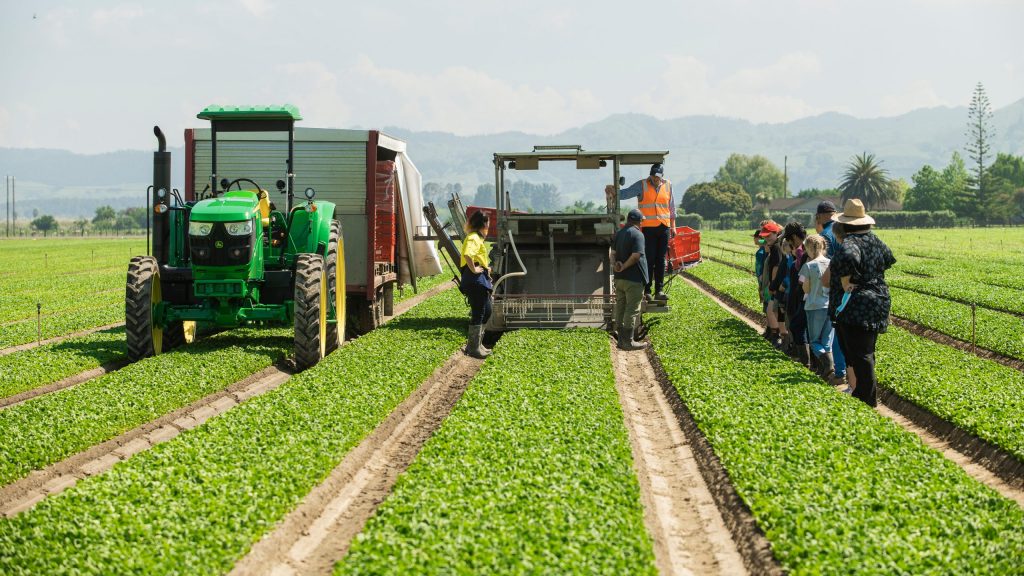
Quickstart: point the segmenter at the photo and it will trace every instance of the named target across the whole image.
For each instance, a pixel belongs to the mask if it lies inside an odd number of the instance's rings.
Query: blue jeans
[[[832,352],[833,356],[834,372],[837,377],[844,377],[846,373],[846,359],[839,341],[841,337],[839,331],[835,329],[832,341]]]
[[[832,349],[833,337],[833,327],[828,317],[828,310],[827,309],[806,310],[808,340],[810,344],[814,356],[821,356]]]

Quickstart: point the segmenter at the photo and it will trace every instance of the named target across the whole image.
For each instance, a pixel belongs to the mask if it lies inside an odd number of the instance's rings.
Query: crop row
[[[981,437],[1024,460],[1024,374],[1016,370],[910,333],[892,325],[878,340],[876,369],[880,384],[962,429]],[[740,271],[712,262],[706,262],[690,271],[694,275],[753,310],[760,310],[755,289],[750,278]]]
[[[121,359],[126,356],[125,336],[123,328],[114,328],[16,353],[0,356],[0,374],[4,375],[0,383],[0,398],[4,398],[33,388],[54,382],[83,371],[95,368],[105,363]]]
[[[1024,359],[1024,317],[979,307],[975,309],[972,323],[972,312],[970,306],[939,296],[933,296],[899,288],[894,285],[890,289],[892,300],[892,314],[912,321],[962,341],[973,342],[980,346],[1013,358]],[[739,254],[712,250],[709,255],[713,258],[736,265],[751,271],[749,259]],[[751,272],[746,275],[741,271],[733,277],[745,276],[750,288],[750,293],[756,303],[756,282]],[[693,275],[701,277],[700,266]],[[755,303],[750,306],[756,309],[760,306]],[[711,261],[711,267],[720,265]]]
[[[8,295],[0,299],[0,324],[4,329],[25,322],[31,323],[34,331],[38,313],[44,323],[54,317],[73,316],[83,310],[100,308],[119,303],[124,305],[125,287],[125,270],[121,270],[117,275],[116,284],[113,275],[95,288],[80,286],[65,290],[51,289],[43,287],[37,292]]]
[[[289,329],[272,330],[241,329],[216,335],[163,355],[148,358],[77,386],[35,398],[0,411],[0,484],[6,484],[91,446],[109,439],[218,390],[281,359],[289,353],[292,345]]]
[[[849,573],[879,574],[970,573],[1016,573],[1024,550],[1024,510],[971,478],[963,470],[861,402],[833,390],[775,350],[745,324],[689,286],[677,285],[672,296],[678,310],[651,327],[651,339],[668,377],[726,469],[735,488],[770,541],[776,558],[792,574]]]
[[[36,341],[37,338],[46,339],[64,335],[86,329],[124,321],[124,305],[123,294],[117,300],[98,307],[83,306],[73,312],[66,312],[53,315],[43,319],[38,326],[34,318],[6,325],[0,328],[0,348],[9,347]],[[79,298],[83,299],[87,297],[80,294]]]
[[[10,574],[77,573],[209,574],[226,572],[261,536],[269,530],[341,461],[346,453],[368,435],[397,405],[464,342],[464,309],[457,292],[451,291],[428,300],[401,317],[339,349],[315,367],[291,378],[279,388],[253,399],[173,439],[114,466],[109,472],[84,480],[11,520],[0,520],[0,572]]]
[[[62,239],[10,240],[3,241],[3,252],[0,256],[0,269],[6,272],[14,269],[16,277],[44,275],[51,272],[71,272],[120,265],[128,260],[130,256],[143,253],[146,248],[145,238],[107,239],[83,239],[61,238]]]
[[[548,573],[559,574],[655,574],[652,546],[644,528],[639,487],[633,471],[630,446],[615,388],[606,334],[595,331],[538,332],[525,330],[506,334],[447,419],[425,446],[336,569],[337,574],[474,574]]]

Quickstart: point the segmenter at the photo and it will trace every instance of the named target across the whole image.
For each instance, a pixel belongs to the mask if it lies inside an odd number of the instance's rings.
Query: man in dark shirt
[[[645,252],[645,240],[640,228],[644,216],[637,208],[628,212],[626,225],[616,234],[612,247],[611,260],[613,264],[615,296],[614,320],[617,328],[619,348],[626,351],[643,349],[646,345],[641,342],[636,342],[632,340],[635,318],[638,313],[648,279],[648,268]]]

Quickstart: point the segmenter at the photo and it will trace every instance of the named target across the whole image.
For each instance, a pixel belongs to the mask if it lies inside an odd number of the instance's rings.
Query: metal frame
[[[529,274],[521,260],[510,224],[512,220],[540,220],[553,217],[565,220],[593,219],[595,214],[536,214],[512,215],[511,198],[504,185],[505,171],[518,169],[537,170],[543,162],[575,161],[578,169],[597,169],[611,165],[614,186],[616,191],[613,202],[606,202],[606,213],[598,217],[612,224],[609,244],[621,220],[618,193],[621,185],[620,166],[662,163],[670,151],[587,151],[578,145],[558,145],[554,146],[535,146],[532,152],[500,152],[493,155],[495,174],[495,205],[497,209],[496,249],[498,254],[510,254],[502,261],[505,273],[494,282],[494,314],[491,327],[501,329],[531,326],[543,327],[545,322],[567,326],[590,325],[604,325],[611,316],[614,305],[610,271],[603,287],[604,294],[508,294],[506,285],[501,289],[507,278]],[[605,257],[605,269],[611,269],[610,257]],[[520,269],[514,270],[508,265],[516,261]],[[554,251],[553,230],[550,239]]]

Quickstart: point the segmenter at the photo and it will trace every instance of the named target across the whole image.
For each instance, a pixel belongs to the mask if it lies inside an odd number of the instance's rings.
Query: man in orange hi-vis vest
[[[638,197],[638,207],[644,218],[641,224],[641,230],[645,239],[645,251],[649,268],[648,281],[645,287],[645,297],[650,299],[652,284],[654,289],[654,299],[664,302],[668,299],[663,291],[665,270],[669,239],[674,233],[675,204],[670,181],[664,178],[664,167],[660,162],[651,166],[649,177],[620,190],[618,197],[622,200]],[[606,194],[610,198],[615,194],[614,185],[607,185]]]

